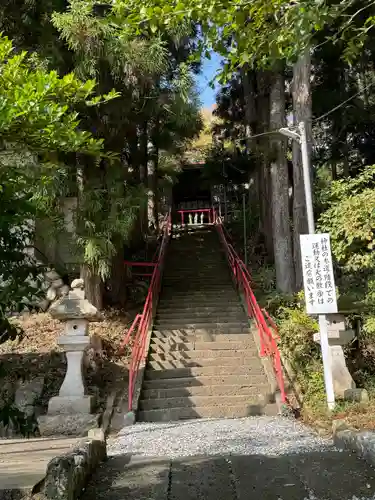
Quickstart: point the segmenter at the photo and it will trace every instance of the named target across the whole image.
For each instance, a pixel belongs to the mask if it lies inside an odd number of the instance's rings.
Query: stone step
[[[143,411],[138,412],[138,420],[145,422],[168,422],[198,418],[241,418],[250,416],[271,415],[278,415],[278,408],[276,404],[268,405],[264,407],[261,405],[239,405],[225,406],[210,406],[187,408],[173,408],[153,410]]]
[[[160,370],[164,370],[188,368],[209,367],[241,367],[239,366],[247,367],[260,367],[260,360],[256,357],[250,355],[241,357],[232,356],[215,358],[202,358],[197,360],[189,359],[183,359],[177,360],[172,358],[164,359],[150,359],[147,365],[147,369]]]
[[[182,268],[180,267],[173,268],[168,265],[164,272],[164,276],[168,278],[177,279],[182,275],[192,278],[208,278],[212,277],[212,273],[218,269],[219,269],[226,273],[224,276],[230,276],[230,272],[226,262],[220,262],[214,265],[206,266],[202,269],[196,266],[196,260],[195,262],[195,266]]]
[[[155,325],[155,331],[159,332],[163,332],[168,336],[174,334],[181,337],[188,337],[195,334],[202,335],[202,342],[214,335],[226,335],[249,334],[250,330],[249,326],[241,328],[239,327],[232,327],[224,326],[220,328],[215,329],[209,328],[194,328],[178,327],[175,325],[174,327],[163,325]],[[205,334],[206,338],[203,337]]]
[[[205,316],[209,318],[215,316],[223,316],[223,315],[231,317],[240,314],[243,319],[244,312],[239,303],[235,306],[231,306],[226,308],[216,306],[209,309],[205,308],[181,307],[180,305],[179,309],[169,308],[164,308],[162,309],[158,308],[157,312],[157,316],[161,316],[166,317],[170,316],[173,320],[173,317],[181,317],[181,314],[186,316],[187,314],[191,317],[200,317]]]
[[[209,280],[204,280],[192,281],[188,279],[181,279],[175,282],[163,280],[163,289],[165,288],[167,290],[171,288],[176,288],[177,291],[182,289],[187,290],[195,290],[199,291],[203,288],[209,290],[213,290],[222,289],[227,290],[231,288],[231,282],[228,280],[215,279]]]
[[[191,376],[167,379],[159,379],[145,380],[142,388],[146,390],[151,389],[168,389],[186,387],[197,387],[223,385],[237,385],[256,386],[265,384],[267,382],[265,374],[260,375],[249,374],[245,375],[225,375],[203,376]]]
[[[189,297],[189,299],[195,298],[200,299],[208,298],[210,299],[214,298],[218,300],[225,300],[229,298],[233,299],[236,298],[238,302],[238,294],[232,286],[228,286],[224,289],[216,290],[208,290],[204,291],[200,290],[190,291],[177,290],[173,291],[171,287],[166,288],[161,290],[161,297],[168,295],[167,299],[168,298],[178,298]]]
[[[240,305],[239,296],[233,291],[225,294],[213,293],[201,293],[197,294],[187,293],[181,293],[171,294],[170,292],[161,294],[159,302],[159,307],[163,309],[169,308],[169,309],[185,307],[194,308],[198,306],[202,306],[204,304],[208,307],[217,308],[232,307]]]
[[[139,409],[141,410],[167,409],[172,408],[181,408],[204,407],[226,406],[241,405],[245,406],[251,404],[256,404],[264,406],[264,401],[260,398],[251,398],[247,395],[237,395],[223,396],[219,397],[215,395],[210,396],[193,396],[175,397],[156,399],[141,399],[139,403]]]
[[[255,346],[251,349],[235,350],[222,350],[182,351],[159,353],[150,352],[149,357],[149,361],[161,362],[166,361],[170,362],[175,361],[181,362],[185,361],[198,362],[203,363],[207,361],[223,360],[228,359],[243,359],[248,360],[258,356]]]
[[[210,314],[206,313],[198,314],[193,314],[191,311],[187,313],[171,313],[157,314],[155,318],[155,324],[172,324],[170,323],[185,325],[185,324],[189,325],[197,323],[201,324],[223,324],[240,322],[241,323],[246,323],[246,317],[244,317],[244,312],[228,312],[220,311]]]
[[[223,310],[227,308],[230,309],[235,309],[240,306],[241,310],[243,311],[238,297],[234,295],[225,299],[219,299],[214,297],[206,296],[206,299],[202,298],[191,298],[187,295],[184,296],[176,297],[161,297],[158,310],[172,310],[176,309],[177,310],[181,309],[186,310],[191,310],[197,307],[201,307],[203,303],[208,307],[215,309],[219,308]]]
[[[165,369],[162,367],[154,369],[147,367],[145,374],[146,380],[179,378],[183,378],[205,376],[218,376],[222,375],[226,376],[233,375],[252,375],[259,376],[263,375],[263,370],[261,364],[257,362],[257,363],[240,366],[211,366],[201,367]]]
[[[150,345],[150,352],[155,353],[182,352],[209,350],[228,351],[245,349],[248,346],[254,348],[254,342],[249,339],[249,343],[230,341],[226,342],[206,342],[202,341],[192,342],[183,342],[169,343],[159,339],[157,340],[153,339]]]
[[[252,398],[255,397],[262,397],[271,399],[271,396],[267,396],[267,392],[270,390],[268,382],[254,386],[248,385],[239,385],[235,384],[231,385],[211,385],[164,388],[156,389],[146,389],[142,391],[142,399],[151,399],[174,398],[194,396],[213,396],[218,397],[222,396],[245,395]]]
[[[185,273],[180,273],[176,276],[172,276],[164,274],[163,279],[163,283],[169,283],[172,285],[179,284],[183,279],[186,283],[187,280],[189,284],[215,283],[230,285],[231,282],[229,272],[227,276],[223,274],[224,270],[215,268],[211,271],[211,274],[201,276],[197,275],[188,275]],[[213,273],[220,272],[220,276],[216,276],[212,274]]]
[[[153,330],[152,340],[159,343],[168,343],[172,344],[179,343],[211,342],[209,343],[224,342],[242,342],[242,349],[249,347],[254,346],[254,340],[250,333],[226,334],[218,334],[206,331],[191,333],[192,334],[186,333],[182,330],[171,331],[169,330]],[[217,349],[211,343],[209,349]]]
[[[170,289],[178,291],[194,291],[217,290],[221,290],[225,291],[231,288],[231,283],[227,281],[211,280],[212,281],[204,280],[193,282],[188,279],[182,277],[182,278],[174,283],[165,279],[162,284],[163,290],[168,290]]]
[[[224,255],[214,259],[202,256],[197,254],[192,250],[186,250],[186,252],[181,253],[178,257],[174,255],[167,258],[165,272],[168,273],[172,273],[177,275],[180,273],[188,273],[196,274],[200,272],[204,273],[206,269],[214,270],[219,268],[228,275],[228,265]]]
[[[160,331],[161,330],[185,330],[185,331],[189,330],[196,331],[201,330],[220,333],[220,332],[227,333],[239,333],[244,332],[249,330],[249,325],[245,322],[238,322],[240,321],[230,322],[231,321],[218,323],[210,322],[195,322],[189,323],[182,320],[179,321],[175,320],[163,320],[155,321],[155,328]]]
[[[222,306],[222,307],[213,306],[209,307],[201,306],[192,307],[186,306],[180,306],[172,308],[170,307],[158,307],[157,312],[158,316],[162,317],[166,316],[175,317],[181,317],[181,315],[192,315],[198,317],[205,315],[211,316],[215,314],[223,313],[231,315],[235,314],[244,316],[244,311],[240,305],[237,305],[231,305],[226,307]]]
[[[173,295],[181,294],[188,295],[200,293],[205,294],[207,293],[212,294],[219,293],[217,292],[227,293],[233,289],[229,290],[228,283],[222,284],[213,284],[203,283],[199,285],[197,284],[190,285],[186,280],[181,280],[181,283],[177,285],[172,285],[167,283],[162,285],[162,293],[173,293]]]
[[[169,305],[165,305],[163,300],[160,301],[159,306],[157,310],[158,313],[174,313],[190,311],[199,313],[204,312],[211,313],[217,311],[222,311],[224,307],[226,311],[233,312],[243,312],[243,309],[238,299],[237,295],[233,294],[233,298],[235,298],[235,302],[228,302],[224,300],[218,305],[215,303],[210,302],[207,304],[204,302],[198,302],[190,305],[189,301],[185,301],[182,303],[176,301],[176,304],[173,308]]]
[[[172,267],[184,269],[189,267],[189,265],[194,263],[195,256],[199,261],[203,261],[212,264],[223,263],[226,259],[225,252],[216,247],[213,251],[208,250],[206,246],[202,247],[198,247],[194,244],[190,245],[186,245],[182,246],[181,244],[170,247],[167,263],[167,268]]]

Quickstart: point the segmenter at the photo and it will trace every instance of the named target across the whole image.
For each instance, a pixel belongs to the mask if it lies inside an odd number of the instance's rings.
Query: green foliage
[[[200,48],[202,54],[206,53],[207,47],[212,48],[228,61],[221,74],[225,78],[230,76],[233,70],[245,65],[263,67],[269,67],[281,60],[292,62],[313,42],[313,36],[328,26],[334,26],[334,32],[329,35],[329,39],[344,41],[347,46],[343,56],[349,60],[357,57],[366,40],[375,20],[371,10],[372,2],[367,6],[348,0],[341,2],[330,2],[307,0],[292,3],[288,0],[255,0],[251,2],[220,0],[209,0],[205,2],[198,0],[190,0],[183,2],[179,0],[145,0],[141,6],[137,0],[123,0],[116,3],[112,9],[113,19],[127,18],[128,30],[140,34],[147,30],[156,33],[166,27],[177,26],[187,20],[199,23],[202,33]]]
[[[38,265],[26,252],[28,243],[32,242],[33,234],[33,229],[30,223],[35,212],[28,196],[20,191],[20,180],[18,176],[14,177],[10,171],[4,172],[0,167],[0,209],[1,213],[0,228],[0,344],[9,338],[13,340],[18,337],[20,331],[8,321],[7,315],[11,312],[20,312],[30,304],[30,298],[37,299],[40,292],[40,275],[43,270],[42,266]]]
[[[40,67],[34,68],[29,65],[27,53],[13,53],[12,44],[6,37],[0,35],[0,239],[0,342],[16,337],[19,332],[9,323],[7,315],[11,312],[19,311],[37,300],[40,287],[40,276],[43,268],[35,262],[28,250],[34,239],[33,221],[43,206],[47,211],[56,203],[53,199],[56,178],[60,178],[62,166],[58,161],[58,154],[81,152],[95,155],[101,153],[102,141],[94,139],[90,133],[78,129],[79,121],[77,113],[71,107],[80,103],[85,104],[91,97],[94,87],[94,82],[82,83],[71,74],[60,79],[56,72],[48,72]]]
[[[17,142],[30,149],[38,152],[65,151],[65,152],[80,151],[95,154],[99,153],[102,146],[101,142],[94,139],[90,133],[78,129],[79,122],[77,113],[71,111],[70,106],[88,99],[92,93],[95,85],[95,81],[80,82],[71,74],[59,78],[56,71],[48,72],[41,69],[30,70],[27,61],[27,54],[24,52],[20,54],[12,54],[13,50],[12,44],[6,37],[0,36],[0,139],[3,143],[7,141],[12,143]]]
[[[331,233],[333,253],[339,264],[352,271],[373,268],[375,264],[375,235],[374,231],[375,223],[375,165],[367,168],[355,179],[347,179],[333,182],[329,188],[328,208],[321,216],[319,222],[319,229]]]
[[[129,187],[124,194],[123,185],[113,175],[105,187],[96,186],[92,179],[80,199],[80,209],[77,214],[77,245],[82,250],[85,262],[105,280],[110,275],[111,259],[115,256],[117,251],[116,244],[117,240],[128,243],[140,206],[145,198],[145,194],[142,188]],[[116,166],[114,166],[111,173],[116,172]]]
[[[315,362],[305,366],[304,375],[303,377],[299,377],[304,394],[304,402],[306,406],[315,411],[326,407],[326,400],[324,378],[323,367],[321,362]]]
[[[289,360],[296,374],[297,381],[301,388],[303,393],[303,397],[304,407],[314,411],[320,410],[325,405],[325,391],[323,369],[319,345],[313,339],[314,334],[319,331],[318,322],[306,313],[303,292],[302,292],[293,297],[285,296],[284,301],[286,305],[279,307],[277,314],[277,321],[280,338],[280,348],[283,353]],[[282,301],[282,297],[278,299]]]
[[[314,360],[318,359],[318,350],[317,345],[313,339],[313,334],[318,331],[318,325],[315,319],[308,315],[305,310],[305,305],[300,293],[296,298],[296,302],[294,306],[290,307],[283,306],[279,308],[278,315],[279,331],[281,342],[281,348],[291,360],[296,368],[302,369]]]

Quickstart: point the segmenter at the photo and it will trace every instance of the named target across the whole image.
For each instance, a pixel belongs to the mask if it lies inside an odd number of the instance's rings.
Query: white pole
[[[305,191],[306,204],[308,224],[308,229],[310,234],[314,234],[315,230],[314,215],[313,208],[310,166],[305,123],[301,122],[299,126],[301,141],[302,164],[303,168],[304,187]]]
[[[227,193],[226,186],[226,182],[225,180],[224,189],[224,219],[227,224],[228,220],[227,222],[228,215],[227,202]]]
[[[334,392],[332,372],[331,363],[331,356],[328,338],[327,323],[325,315],[319,315],[319,319],[320,341],[322,354],[325,384],[327,404],[329,410],[333,410],[335,406],[335,396]]]
[[[243,223],[244,243],[244,255],[245,263],[246,269],[248,264],[247,245],[247,229],[246,224],[247,226],[246,215],[246,195],[244,192],[242,196],[243,198]]]
[[[319,315],[320,342],[321,346],[323,363],[325,385],[327,402],[328,407],[331,411],[335,406],[335,399],[331,363],[331,356],[328,339],[327,323],[325,315]],[[308,224],[308,230],[311,235],[315,232],[314,214],[313,210],[312,191],[311,183],[310,166],[305,123],[301,122],[299,125],[300,136],[301,140],[301,147],[303,171],[306,205]]]

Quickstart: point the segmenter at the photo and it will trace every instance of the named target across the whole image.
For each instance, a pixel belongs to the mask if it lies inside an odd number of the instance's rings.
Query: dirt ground
[[[0,345],[0,380],[2,387],[6,382],[24,379],[31,379],[38,376],[45,376],[43,393],[41,397],[40,406],[46,410],[49,399],[58,393],[66,372],[66,362],[65,355],[57,344],[57,337],[62,333],[64,326],[61,322],[55,320],[47,313],[28,314],[12,320],[24,330],[23,338],[19,341],[9,342]],[[102,352],[95,352],[91,348],[88,353],[89,366],[85,369],[85,379],[88,392],[97,396],[99,405],[99,409],[103,407],[108,396],[113,390],[115,386],[126,384],[128,377],[128,363],[129,351],[125,350],[121,356],[118,352],[121,342],[132,322],[135,314],[110,310],[104,313],[104,319],[100,322],[90,323],[89,330],[90,336],[94,335],[102,340]]]

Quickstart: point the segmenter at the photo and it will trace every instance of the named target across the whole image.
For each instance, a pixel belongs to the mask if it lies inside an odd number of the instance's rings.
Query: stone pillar
[[[67,365],[66,374],[58,395],[49,400],[47,416],[41,418],[42,425],[50,420],[57,428],[59,421],[63,422],[69,415],[76,422],[81,422],[83,426],[89,421],[92,427],[93,413],[95,402],[93,396],[86,394],[83,375],[83,361],[85,350],[90,344],[90,338],[88,334],[89,321],[96,321],[101,318],[98,310],[88,301],[84,297],[83,280],[75,280],[72,284],[72,289],[69,294],[53,304],[49,311],[52,317],[64,322],[64,333],[58,337],[57,343],[66,351]],[[56,428],[56,434],[60,430]]]
[[[348,393],[352,394],[356,387],[355,383],[352,378],[347,367],[343,350],[343,346],[351,342],[355,335],[354,330],[346,330],[345,323],[345,315],[337,314],[326,315],[327,321],[328,336],[331,358],[331,364],[335,396],[341,398],[345,398]],[[315,342],[320,342],[320,333],[315,333],[314,338]]]

